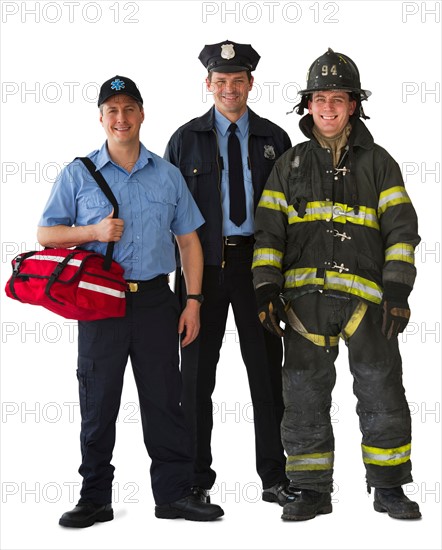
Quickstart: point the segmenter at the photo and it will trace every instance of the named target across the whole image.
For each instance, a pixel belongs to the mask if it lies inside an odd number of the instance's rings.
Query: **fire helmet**
[[[360,110],[360,116],[366,118],[360,105],[360,102],[367,99],[371,94],[370,90],[365,90],[361,88],[359,71],[355,63],[347,56],[343,54],[335,52],[329,47],[328,51],[313,62],[308,71],[306,88],[299,92],[302,97],[301,102],[296,106],[298,114],[302,115],[304,110],[308,105],[309,94],[318,91],[341,90],[345,91],[351,94],[353,98],[357,100]]]

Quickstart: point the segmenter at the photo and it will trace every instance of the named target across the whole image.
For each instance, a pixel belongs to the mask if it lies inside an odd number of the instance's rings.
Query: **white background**
[[[180,125],[208,110],[213,101],[204,91],[205,70],[196,57],[204,45],[228,39],[253,45],[262,57],[255,74],[256,87],[250,96],[250,107],[285,128],[294,143],[304,139],[298,128],[298,114],[285,115],[293,107],[296,90],[304,85],[308,66],[329,47],[352,57],[360,68],[362,85],[374,94],[364,105],[375,141],[386,148],[403,168],[407,188],[418,212],[422,242],[416,254],[418,277],[411,300],[412,320],[401,340],[405,384],[413,418],[413,484],[406,487],[409,495],[420,503],[423,519],[417,522],[401,522],[375,512],[366,491],[354,399],[344,345],[337,363],[338,379],[333,396],[333,423],[336,439],[334,513],[303,523],[281,522],[281,507],[260,501],[260,483],[254,467],[254,444],[249,391],[231,317],[218,370],[213,441],[214,466],[218,474],[213,501],[223,505],[225,518],[211,524],[154,519],[149,473],[150,460],[145,452],[131,368],[127,369],[113,462],[116,467],[114,505],[115,521],[79,531],[58,527],[59,516],[77,503],[80,480],[79,411],[77,404],[75,324],[40,309],[1,298],[2,349],[1,490],[1,547],[7,549],[287,548],[326,549],[351,548],[430,549],[441,548],[440,403],[440,239],[440,101],[441,63],[440,2],[362,1],[313,2],[83,1],[73,2],[2,2],[1,45],[1,287],[10,275],[10,261],[19,251],[35,248],[36,225],[58,169],[75,157],[99,148],[105,138],[96,109],[97,86],[115,74],[132,77],[139,86],[145,101],[146,118],[141,137],[147,147],[161,155],[172,132]]]

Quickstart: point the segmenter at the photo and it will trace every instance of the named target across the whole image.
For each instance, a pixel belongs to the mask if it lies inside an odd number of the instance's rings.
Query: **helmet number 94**
[[[338,75],[336,65],[332,65],[330,68],[328,65],[323,65],[322,68],[322,76],[327,76],[330,74],[334,76],[336,76]]]

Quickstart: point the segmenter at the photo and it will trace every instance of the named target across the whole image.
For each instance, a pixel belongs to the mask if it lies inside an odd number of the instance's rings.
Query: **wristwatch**
[[[201,294],[187,294],[187,299],[192,299],[196,300],[201,304],[202,304],[204,300],[204,296]]]

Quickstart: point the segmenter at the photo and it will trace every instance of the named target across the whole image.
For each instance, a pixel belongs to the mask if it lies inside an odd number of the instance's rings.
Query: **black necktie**
[[[239,226],[246,220],[246,208],[244,182],[243,169],[240,143],[238,138],[235,133],[237,126],[234,122],[229,127],[230,134],[228,140],[228,153],[229,175],[230,212],[230,219],[235,225]]]

